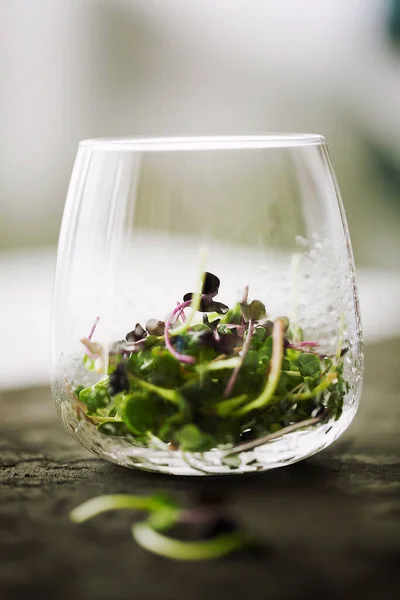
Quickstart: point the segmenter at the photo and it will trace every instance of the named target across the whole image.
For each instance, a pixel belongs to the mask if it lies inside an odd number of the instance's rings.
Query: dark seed
[[[126,335],[126,340],[129,342],[135,342],[140,340],[144,338],[146,334],[146,330],[138,323],[137,323],[134,330],[133,330]]]
[[[150,335],[154,335],[159,336],[163,335],[165,327],[165,323],[162,321],[155,319],[150,319],[146,324],[146,328]]]
[[[126,371],[126,366],[124,362],[120,362],[117,366],[113,373],[110,374],[108,387],[110,395],[113,396],[124,391],[129,391],[129,382],[128,377]]]

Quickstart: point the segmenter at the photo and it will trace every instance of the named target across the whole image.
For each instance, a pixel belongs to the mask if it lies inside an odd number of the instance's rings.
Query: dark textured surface
[[[400,442],[398,433],[400,422],[400,340],[367,347],[365,389],[360,410],[348,432],[330,448],[313,458],[293,466],[257,475],[219,479],[169,477],[122,469],[91,456],[63,431],[58,421],[47,388],[9,393],[0,396],[1,414],[0,437],[0,600],[44,598],[87,600],[161,600],[231,598],[268,599],[353,599],[358,597],[393,600],[399,597],[400,581]],[[68,511],[82,501],[98,494],[121,492],[145,494],[160,489],[169,490],[183,500],[202,488],[216,488],[226,497],[231,509],[265,544],[266,552],[261,558],[239,555],[222,560],[202,563],[175,563],[149,554],[135,545],[130,536],[131,513],[106,514],[79,527],[68,522]]]

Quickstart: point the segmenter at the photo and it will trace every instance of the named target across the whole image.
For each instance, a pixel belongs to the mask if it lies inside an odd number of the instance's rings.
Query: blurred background
[[[56,246],[65,198],[79,140],[92,137],[239,134],[261,134],[271,132],[307,132],[324,134],[328,141],[347,212],[359,280],[362,315],[367,342],[400,335],[400,65],[400,0],[389,0],[151,0],[0,0],[0,333],[0,389],[47,383],[48,375],[49,316]],[[16,359],[27,344],[25,365]]]

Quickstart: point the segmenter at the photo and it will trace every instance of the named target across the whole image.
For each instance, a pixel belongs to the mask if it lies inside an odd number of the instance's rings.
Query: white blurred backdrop
[[[286,132],[317,132],[327,136],[347,211],[360,278],[362,307],[367,337],[395,335],[400,331],[398,319],[400,236],[400,50],[387,33],[393,0],[129,0],[0,0],[0,330],[3,338],[0,347],[0,384],[7,387],[47,381],[48,314],[55,249],[66,192],[79,139],[108,136],[149,136]],[[17,352],[20,336],[33,330],[37,351],[24,379],[11,369],[13,352]]]

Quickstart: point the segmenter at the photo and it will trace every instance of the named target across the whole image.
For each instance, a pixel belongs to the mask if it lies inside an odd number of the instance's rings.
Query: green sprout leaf
[[[124,403],[121,409],[121,415],[129,430],[135,433],[142,434],[153,429],[156,415],[156,407],[151,395],[143,392],[138,392],[125,397]]]
[[[82,389],[79,393],[79,400],[85,404],[89,412],[94,413],[99,409],[107,407],[111,403],[111,399],[108,390],[108,379],[101,381],[90,387]]]
[[[321,363],[319,359],[316,355],[308,353],[303,353],[297,358],[296,362],[299,368],[300,373],[303,377],[316,375],[316,374],[321,372]]]
[[[247,323],[251,319],[254,321],[258,321],[262,319],[266,318],[266,312],[265,305],[261,301],[257,300],[253,300],[250,304],[244,303],[240,303],[242,313],[245,320]]]

